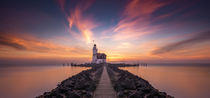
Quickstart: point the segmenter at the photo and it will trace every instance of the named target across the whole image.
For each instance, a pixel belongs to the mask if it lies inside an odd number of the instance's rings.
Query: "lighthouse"
[[[92,63],[96,63],[97,59],[97,54],[98,48],[97,50],[96,44],[94,44],[93,49],[92,62]]]
[[[96,44],[94,44],[93,49],[92,59],[92,63],[96,64],[105,63],[106,63],[106,54],[104,53],[98,53],[98,48],[97,50]]]

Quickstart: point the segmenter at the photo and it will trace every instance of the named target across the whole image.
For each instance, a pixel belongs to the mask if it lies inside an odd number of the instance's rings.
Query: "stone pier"
[[[116,95],[116,93],[112,86],[109,76],[107,72],[106,64],[103,69],[103,72],[100,80],[95,92],[94,93],[94,97],[92,98],[117,98]]]

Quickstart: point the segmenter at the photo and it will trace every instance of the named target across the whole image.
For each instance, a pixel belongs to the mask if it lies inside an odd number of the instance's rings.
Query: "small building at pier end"
[[[93,49],[92,63],[96,64],[105,63],[106,63],[106,54],[104,53],[98,53],[98,48],[97,50],[96,44],[94,44]]]

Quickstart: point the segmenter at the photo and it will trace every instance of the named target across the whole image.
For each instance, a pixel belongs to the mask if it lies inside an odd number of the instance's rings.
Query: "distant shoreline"
[[[210,63],[147,63],[148,66],[210,66]],[[57,64],[0,64],[0,68],[3,67],[13,67],[24,66],[28,67],[29,66],[39,66],[37,67],[46,66],[61,66],[64,64],[59,63]],[[89,67],[91,66],[87,66],[85,67]],[[79,62],[78,65],[80,65]],[[115,64],[120,64],[118,63],[117,63]]]

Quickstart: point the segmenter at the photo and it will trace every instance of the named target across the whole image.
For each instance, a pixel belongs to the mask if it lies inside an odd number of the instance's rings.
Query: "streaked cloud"
[[[94,0],[85,0],[84,2],[84,0],[78,3],[75,8],[71,9],[68,9],[71,11],[67,12],[65,10],[65,0],[59,0],[59,3],[62,10],[66,16],[68,22],[69,32],[75,37],[80,40],[81,40],[81,38],[85,40],[88,43],[90,43],[93,38],[93,33],[92,29],[93,29],[98,26],[98,23],[95,22],[91,16],[87,16],[87,14],[85,17],[83,13],[91,6]],[[75,27],[77,28],[72,28]],[[76,29],[78,30],[75,30]]]
[[[26,50],[26,47],[24,46],[19,43],[17,43],[15,39],[11,39],[10,37],[5,37],[1,35],[0,36],[0,45],[2,45],[14,48],[18,50]]]
[[[117,33],[114,35],[114,39],[118,40],[125,39],[129,39],[138,38],[138,37],[152,32],[155,31],[156,27],[154,27],[150,26],[151,20],[150,21],[151,15],[151,14],[157,10],[158,9],[169,3],[165,2],[160,2],[156,0],[131,0],[126,6],[122,14],[122,18],[114,28],[114,30],[113,31]]]
[[[209,31],[207,32],[203,32],[199,33],[188,39],[187,39],[177,42],[166,45],[153,51],[152,53],[156,55],[161,54],[162,54],[175,51],[179,50],[185,47],[185,48],[189,48],[194,45],[204,43],[202,42],[210,41],[210,33]]]
[[[9,50],[12,51],[16,51],[17,53],[21,51],[24,52],[33,52],[38,53],[51,54],[59,56],[73,57],[71,56],[79,57],[83,55],[84,56],[88,56],[89,53],[88,50],[75,46],[66,46],[58,44],[55,44],[55,43],[40,39],[30,35],[21,35],[21,37],[19,37],[16,35],[6,34],[2,33],[0,36],[0,48],[1,48],[5,49],[1,51]],[[11,49],[15,49],[16,50],[11,50]]]

